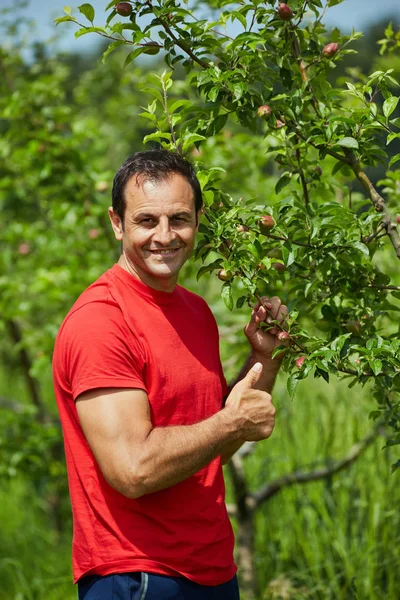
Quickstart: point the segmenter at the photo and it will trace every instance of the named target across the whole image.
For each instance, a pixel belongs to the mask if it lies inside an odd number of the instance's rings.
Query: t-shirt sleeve
[[[143,378],[144,362],[144,352],[139,342],[131,332],[118,306],[109,303],[99,302],[91,302],[81,307],[68,316],[61,329],[57,340],[55,355],[74,400],[85,391],[98,388],[139,388],[147,391]]]

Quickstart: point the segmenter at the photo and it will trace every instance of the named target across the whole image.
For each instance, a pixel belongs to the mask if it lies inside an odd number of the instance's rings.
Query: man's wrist
[[[253,364],[260,361],[263,365],[264,369],[273,370],[275,369],[277,373],[282,363],[283,358],[283,354],[281,354],[273,358],[272,358],[271,354],[267,353],[263,354],[255,351],[252,351],[250,355],[250,359]]]

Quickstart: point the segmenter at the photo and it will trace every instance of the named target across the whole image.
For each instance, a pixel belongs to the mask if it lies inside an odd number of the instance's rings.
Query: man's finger
[[[276,296],[271,298],[272,309],[271,307],[271,313],[272,319],[277,321],[282,324],[286,319],[288,314],[288,310],[286,306],[282,304],[281,299]]]
[[[256,385],[260,378],[262,373],[263,367],[262,363],[258,362],[256,362],[248,372],[245,377],[242,381],[245,387],[251,389],[249,388],[253,388]]]

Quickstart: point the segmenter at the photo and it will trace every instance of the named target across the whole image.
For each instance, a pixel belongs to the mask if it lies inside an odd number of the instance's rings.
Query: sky
[[[62,34],[62,38],[59,43],[61,49],[66,50],[73,46],[74,50],[83,52],[94,47],[97,42],[97,36],[89,34],[75,40],[74,33],[75,29],[73,25],[68,23],[59,25],[56,29],[52,19],[63,15],[63,5],[72,6],[73,14],[80,14],[75,7],[84,2],[70,2],[66,0],[29,0],[29,4],[20,14],[35,20],[36,24],[33,37],[40,40],[47,40],[55,34]],[[396,16],[400,23],[400,0],[385,0],[380,2],[376,0],[346,0],[341,4],[330,8],[326,13],[324,21],[328,27],[338,26],[342,32],[348,32],[353,28],[361,31],[370,25],[385,18]],[[108,0],[91,0],[91,4],[99,14],[98,24],[103,24],[104,7],[108,4]],[[7,8],[15,4],[15,0],[0,0],[0,9]]]

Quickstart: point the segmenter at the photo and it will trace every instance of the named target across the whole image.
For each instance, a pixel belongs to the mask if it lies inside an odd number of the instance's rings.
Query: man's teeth
[[[173,252],[177,250],[177,248],[173,248],[175,249],[161,250],[157,249],[155,250],[151,250],[151,252],[156,253],[164,254]]]

